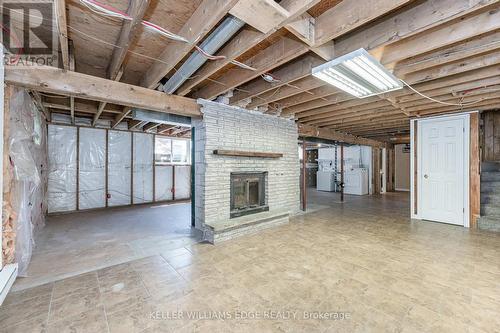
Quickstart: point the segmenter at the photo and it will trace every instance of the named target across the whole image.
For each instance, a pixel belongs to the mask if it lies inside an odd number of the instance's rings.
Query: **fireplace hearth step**
[[[240,217],[236,218],[222,220],[209,224],[205,224],[204,239],[214,244],[241,236],[255,233],[261,230],[280,225],[285,224],[289,222],[289,212],[282,210],[276,210],[272,212],[268,211]]]

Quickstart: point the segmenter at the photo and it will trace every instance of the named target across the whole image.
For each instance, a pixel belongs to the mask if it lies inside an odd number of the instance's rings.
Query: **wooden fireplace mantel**
[[[215,155],[230,156],[242,157],[246,157],[267,158],[279,158],[284,157],[282,153],[259,152],[248,151],[228,150],[224,150],[218,149],[213,151],[214,156]]]

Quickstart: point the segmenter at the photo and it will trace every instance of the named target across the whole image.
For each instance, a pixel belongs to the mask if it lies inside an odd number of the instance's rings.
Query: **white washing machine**
[[[317,174],[317,190],[320,191],[326,191],[331,192],[335,191],[335,173],[332,171],[318,171]]]
[[[349,169],[344,171],[344,194],[364,195],[368,194],[368,168],[355,168],[353,169]]]

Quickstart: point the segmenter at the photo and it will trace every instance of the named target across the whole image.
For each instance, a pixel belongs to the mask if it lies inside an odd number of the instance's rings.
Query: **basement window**
[[[164,165],[175,164],[188,165],[191,163],[190,158],[190,143],[189,139],[180,139],[158,136],[156,136],[155,147],[155,165]]]

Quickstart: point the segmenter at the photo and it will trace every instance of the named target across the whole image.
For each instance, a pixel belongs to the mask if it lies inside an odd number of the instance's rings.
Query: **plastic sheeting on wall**
[[[59,212],[72,211],[76,210],[77,153],[76,127],[53,125],[48,125],[48,157],[49,161],[48,200],[48,213]]]
[[[127,205],[131,204],[131,139],[132,133],[121,131],[108,131],[108,146],[108,206],[114,206]]]
[[[27,92],[23,89],[14,88],[10,97],[9,121],[7,125],[8,131],[5,136],[9,139],[7,150],[11,163],[6,168],[10,167],[9,177],[4,178],[5,186],[9,191],[4,197],[6,201],[4,208],[13,212],[8,214],[8,218],[13,218],[14,233],[15,245],[15,261],[19,266],[19,276],[26,276],[27,267],[31,258],[34,241],[34,231],[44,225],[45,202],[46,166],[47,165],[45,124]]]
[[[175,166],[175,199],[186,199],[190,198],[191,194],[191,166]]]
[[[153,170],[154,138],[152,134],[138,133],[133,133],[133,203],[144,203],[153,201]]]
[[[161,166],[157,165],[159,166],[155,166],[155,201],[163,201],[172,200],[173,198],[172,188],[173,184],[173,176],[172,174],[173,166],[167,165]]]
[[[105,207],[106,203],[106,138],[106,129],[87,128],[81,127],[79,131],[79,209],[89,209]]]

